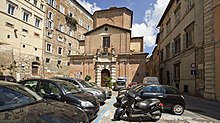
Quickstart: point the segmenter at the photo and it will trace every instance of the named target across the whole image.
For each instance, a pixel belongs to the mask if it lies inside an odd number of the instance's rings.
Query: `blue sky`
[[[156,25],[157,25],[165,9],[168,4],[169,0],[77,0],[80,4],[86,8],[92,14],[95,10],[106,9],[113,6],[120,7],[126,7],[133,11],[133,22],[131,30],[132,30],[132,36],[135,37],[140,36],[144,36],[144,51],[151,54],[155,46],[155,42],[156,36],[158,29],[156,29]]]

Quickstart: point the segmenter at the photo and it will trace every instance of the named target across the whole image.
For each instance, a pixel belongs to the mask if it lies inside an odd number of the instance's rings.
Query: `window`
[[[68,50],[68,51],[67,55],[71,55],[71,50]]]
[[[70,66],[70,62],[67,62],[67,66]]]
[[[34,35],[35,36],[39,38],[40,38],[40,34],[35,32]]]
[[[14,28],[14,24],[12,24],[8,22],[7,23],[6,21],[5,26],[12,28]]]
[[[174,53],[176,54],[180,52],[181,50],[180,37],[180,35],[179,35],[174,39],[175,47],[175,52]]]
[[[37,85],[38,81],[34,80],[28,80],[30,81],[25,81],[25,82],[24,86],[34,91],[36,90]]]
[[[103,48],[110,48],[110,37],[103,37]]]
[[[45,95],[49,95],[54,94],[60,95],[61,93],[60,89],[55,85],[49,82],[43,81],[45,82],[41,82],[39,89],[40,90],[40,94],[41,96]]]
[[[37,100],[37,98],[35,99],[33,95],[32,95],[22,88],[14,86],[10,86],[4,87],[6,86],[0,86],[0,101],[1,101],[0,105],[0,109],[1,113],[3,111],[10,111],[12,109],[18,109],[22,107],[26,106],[35,102],[40,99],[38,98]],[[3,117],[7,120],[13,118],[10,115],[5,117]]]
[[[14,15],[15,13],[15,6],[9,3],[8,5],[8,9],[7,13],[11,15]]]
[[[52,29],[53,31],[54,27],[54,23],[50,20],[48,20],[47,23],[47,28]]]
[[[69,12],[69,16],[72,17],[75,15],[71,12]]]
[[[72,44],[70,43],[67,45],[70,47],[72,47]]]
[[[28,22],[29,21],[30,13],[26,11],[23,11],[23,21]]]
[[[62,47],[58,47],[57,51],[58,55],[62,55],[63,49]]]
[[[194,36],[193,32],[194,28],[194,23],[190,24],[185,30],[185,35],[182,37],[184,38],[183,45],[184,48],[188,48],[188,47],[192,46],[192,45],[194,41]]]
[[[49,63],[50,62],[50,58],[46,58],[46,63]]]
[[[52,12],[48,12],[48,17],[47,15],[48,19],[49,20],[53,20],[54,18],[54,14]]]
[[[22,31],[22,32],[29,33],[29,31],[28,30],[23,28]]]
[[[35,20],[35,27],[40,27],[40,23],[41,19],[36,17]]]
[[[44,5],[42,4],[40,4],[40,9],[43,10],[44,9]]]
[[[148,86],[144,88],[143,91],[143,92],[150,93],[161,93],[162,91],[161,87],[155,86]]]
[[[190,10],[192,8],[193,4],[193,0],[187,0],[187,9]]]
[[[50,38],[52,38],[52,34],[49,30],[47,33],[47,36]]]
[[[61,24],[58,25],[58,30],[62,32],[64,32],[64,26]]]
[[[60,6],[60,12],[64,14],[65,14],[65,9],[61,4]]]
[[[163,62],[163,48],[160,52],[160,62]]]
[[[52,52],[52,44],[48,43],[46,43],[46,52]]]
[[[170,58],[170,42],[166,47],[166,59]]]
[[[62,36],[58,36],[58,40],[61,41],[65,40],[64,39]]]
[[[175,21],[177,25],[180,21],[181,19],[181,11],[180,13],[181,8],[180,3],[179,5],[176,9],[174,13],[175,15]]]
[[[171,29],[171,20],[170,18],[166,24],[167,28],[167,35],[170,33]]]
[[[36,6],[37,6],[37,0],[33,0],[33,5]]]
[[[176,64],[174,64],[174,80],[176,84],[176,87],[179,88],[180,76],[180,63]]]
[[[48,0],[48,4],[54,7],[56,7],[56,0]]]
[[[58,59],[57,64],[60,65],[62,61],[60,59],[59,61]]]

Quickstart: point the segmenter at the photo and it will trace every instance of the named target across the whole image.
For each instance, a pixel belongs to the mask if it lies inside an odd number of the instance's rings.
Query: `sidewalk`
[[[220,123],[220,103],[214,101],[210,101],[203,98],[196,97],[188,95],[184,95],[186,103],[186,110],[188,110],[198,114],[199,115],[216,123]]]

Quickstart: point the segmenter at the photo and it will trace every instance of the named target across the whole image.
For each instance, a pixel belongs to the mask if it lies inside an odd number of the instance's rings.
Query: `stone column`
[[[100,65],[96,65],[96,76],[95,74],[96,78],[97,86],[101,86],[101,66]]]
[[[205,88],[204,97],[211,100],[215,100],[215,94],[216,96],[215,87],[215,51],[214,34],[214,18],[213,13],[214,15],[213,8],[213,0],[204,0],[204,44],[205,66]]]
[[[116,64],[112,64],[111,67],[111,74],[113,84],[115,81],[116,83]]]

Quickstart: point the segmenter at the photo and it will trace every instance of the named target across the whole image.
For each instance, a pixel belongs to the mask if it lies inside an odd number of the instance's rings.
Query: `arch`
[[[106,78],[106,77],[110,77],[110,71],[107,69],[103,69],[101,72],[101,85],[102,87],[106,87],[106,81],[107,83]]]

